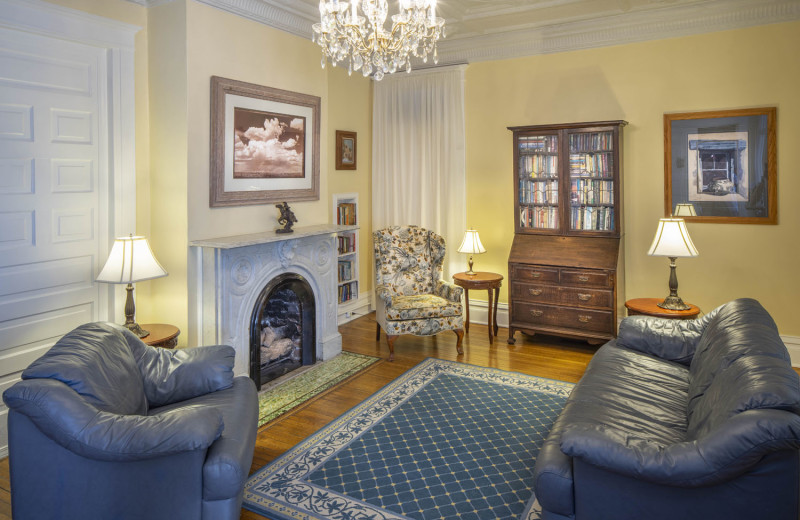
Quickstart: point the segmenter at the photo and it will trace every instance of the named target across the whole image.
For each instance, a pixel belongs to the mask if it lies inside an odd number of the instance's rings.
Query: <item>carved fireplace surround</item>
[[[197,283],[190,289],[190,304],[189,343],[202,345],[225,344],[233,346],[236,351],[234,371],[236,375],[249,375],[250,349],[250,324],[254,307],[263,288],[275,277],[287,273],[294,273],[304,278],[311,286],[316,304],[316,357],[317,361],[330,359],[342,351],[342,342],[337,323],[337,275],[336,232],[358,228],[354,226],[319,225],[297,228],[289,235],[270,232],[192,241],[190,276]]]

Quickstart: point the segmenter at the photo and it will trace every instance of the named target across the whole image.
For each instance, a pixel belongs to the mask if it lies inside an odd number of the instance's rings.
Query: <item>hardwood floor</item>
[[[501,328],[493,346],[489,346],[486,326],[471,324],[470,331],[464,338],[464,356],[458,356],[456,352],[456,335],[449,331],[433,337],[400,336],[395,343],[395,362],[386,361],[389,352],[383,332],[380,341],[375,341],[375,314],[368,314],[340,327],[344,350],[385,358],[364,371],[289,413],[263,426],[259,431],[251,473],[259,469],[282,454],[290,448],[375,392],[401,374],[427,357],[447,359],[483,366],[492,367],[577,383],[596,349],[586,343],[541,336],[529,337],[518,333],[516,345],[507,345],[507,329]],[[8,459],[0,460],[0,520],[11,519],[10,487]],[[265,518],[243,509],[241,518],[251,520]]]

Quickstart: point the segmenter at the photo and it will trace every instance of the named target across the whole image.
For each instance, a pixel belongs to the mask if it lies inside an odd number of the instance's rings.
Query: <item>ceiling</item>
[[[440,64],[482,61],[558,52],[733,29],[800,19],[800,0],[438,0],[437,14],[446,19],[447,37],[439,43]],[[311,25],[319,21],[318,0],[195,0],[309,39],[311,35]],[[161,4],[166,0],[129,0],[145,5]],[[389,0],[390,16],[397,11],[397,0]]]

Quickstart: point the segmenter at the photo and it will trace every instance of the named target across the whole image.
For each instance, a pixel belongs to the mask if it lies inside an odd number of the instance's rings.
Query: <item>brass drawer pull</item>
[[[578,293],[577,295],[579,300],[584,301],[588,301],[592,299],[593,295],[589,294]]]
[[[540,289],[529,289],[529,293],[534,296],[538,296],[542,294],[543,291]]]
[[[585,282],[589,281],[589,276],[583,275],[579,275],[578,278],[579,281]]]
[[[578,321],[580,321],[582,323],[588,323],[592,318],[592,316],[586,315],[578,315]]]
[[[534,278],[540,278],[542,273],[540,272],[531,272],[531,277]]]
[[[539,317],[543,316],[544,312],[540,310],[531,310],[530,313],[533,317]]]

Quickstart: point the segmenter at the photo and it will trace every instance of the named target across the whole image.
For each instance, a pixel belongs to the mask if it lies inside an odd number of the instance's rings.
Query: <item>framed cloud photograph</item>
[[[357,170],[357,133],[353,132],[336,130],[336,170]]]
[[[776,107],[669,114],[664,114],[665,148],[665,215],[672,215],[679,204],[683,208],[691,206],[691,211],[684,216],[686,221],[757,224],[777,224]]]
[[[261,204],[288,201],[319,200],[319,177],[320,101],[319,97],[262,86],[214,76],[211,81],[210,207]]]

